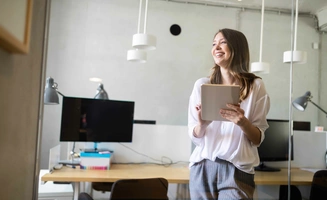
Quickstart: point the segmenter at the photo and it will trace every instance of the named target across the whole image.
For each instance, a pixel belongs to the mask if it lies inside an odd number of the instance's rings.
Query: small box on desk
[[[95,170],[109,170],[110,168],[111,161],[113,154],[112,152],[104,152],[106,153],[100,152],[91,152],[93,153],[85,152],[80,152],[80,159],[81,157],[80,165],[80,169]]]

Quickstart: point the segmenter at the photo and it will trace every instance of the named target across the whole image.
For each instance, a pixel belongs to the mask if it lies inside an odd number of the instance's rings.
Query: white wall
[[[52,76],[59,85],[59,91],[67,96],[88,97],[94,97],[97,88],[97,84],[87,79],[92,76],[101,76],[104,85],[110,99],[135,101],[135,119],[157,120],[157,124],[186,125],[188,100],[195,80],[201,77],[209,75],[213,62],[210,54],[211,44],[214,35],[220,28],[230,28],[240,30],[247,36],[251,53],[251,62],[259,61],[260,22],[261,18],[260,12],[228,8],[160,1],[149,1],[147,32],[156,36],[157,40],[157,49],[148,53],[147,63],[143,64],[129,63],[126,59],[127,50],[131,49],[132,36],[137,30],[138,6],[139,1],[123,0],[82,0],[78,1],[66,0],[52,1],[46,76]],[[270,63],[270,74],[260,75],[263,79],[271,99],[271,108],[267,118],[278,119],[289,119],[290,65],[283,63],[283,52],[291,49],[291,15],[266,12],[265,17],[263,44],[263,56],[262,61]],[[308,90],[313,94],[315,102],[327,109],[326,103],[327,93],[323,91],[326,81],[321,74],[326,74],[326,66],[327,60],[323,56],[327,48],[325,35],[320,35],[315,29],[315,22],[313,18],[299,16],[298,29],[297,49],[308,52],[308,63],[301,65],[294,65],[292,99],[302,95]],[[61,104],[54,106],[45,106],[44,110],[43,133],[41,159],[41,167],[47,166],[48,149],[59,143]],[[327,126],[327,121],[318,109],[309,104],[305,112],[300,112],[293,109],[294,120],[303,121],[311,121],[312,131],[317,124]],[[183,30],[179,36],[170,35],[169,29],[172,24],[179,24]],[[312,42],[320,42],[321,49],[312,49]],[[305,137],[302,138],[296,145],[302,146],[306,144]],[[315,147],[319,152],[327,147]],[[314,137],[313,134],[306,137]]]
[[[149,162],[161,164],[176,163],[188,163],[189,156],[191,155],[191,143],[188,134],[184,134],[188,130],[187,126],[165,125],[154,125],[134,124],[133,129],[133,136],[132,143],[99,143],[97,147],[101,149],[105,148],[114,151],[112,162],[115,163],[142,163]],[[75,151],[78,152],[82,149],[94,149],[94,143],[84,142],[76,142]]]
[[[150,1],[147,26],[147,32],[153,34],[157,37],[157,49],[148,53],[148,62],[144,64],[129,63],[126,59],[127,50],[131,49],[132,35],[137,31],[138,1],[115,0],[107,1],[62,1],[58,0],[52,2],[47,69],[47,75],[52,76],[59,85],[59,90],[66,96],[94,97],[97,88],[97,84],[88,80],[92,75],[103,77],[103,82],[110,99],[131,100],[136,102],[135,118],[156,120],[158,124],[165,124],[186,125],[188,100],[194,81],[198,78],[209,75],[213,62],[210,53],[210,47],[213,36],[218,29],[226,27],[237,29],[245,33],[249,41],[252,62],[259,61],[260,12],[242,11],[236,9],[158,1]],[[291,49],[290,36],[290,16],[267,12],[265,18],[263,49],[263,56],[262,60],[271,64],[271,72],[267,75],[259,75],[264,79],[273,104],[268,117],[287,119],[289,110],[289,78],[290,66],[282,62],[283,52]],[[318,80],[320,51],[311,49],[312,42],[319,42],[319,35],[314,28],[314,20],[308,17],[300,17],[298,33],[298,49],[308,51],[308,64],[294,66],[294,97],[302,95],[306,90],[310,90],[313,96],[318,96]],[[306,113],[295,117],[295,119],[304,119],[317,122],[317,114],[316,109],[307,109]],[[181,35],[175,37],[169,33],[169,27],[175,23],[180,25],[182,29]]]

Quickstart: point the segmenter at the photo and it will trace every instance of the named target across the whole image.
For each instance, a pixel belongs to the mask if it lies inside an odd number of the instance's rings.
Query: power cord
[[[118,164],[153,164],[162,165],[167,167],[173,165],[173,164],[184,163],[190,163],[187,161],[179,161],[173,162],[169,157],[163,156],[162,155],[161,160],[156,159],[142,153],[138,152],[135,150],[121,143],[118,143],[121,145],[137,154],[141,155],[150,159],[157,162],[143,162],[135,163],[131,162],[127,163],[115,163]]]

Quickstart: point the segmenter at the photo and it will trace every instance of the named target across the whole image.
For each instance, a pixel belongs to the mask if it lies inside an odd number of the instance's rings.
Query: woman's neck
[[[221,68],[222,84],[229,85],[238,85],[238,82],[236,78],[235,80],[235,77],[231,75],[231,74],[228,70],[224,69]]]

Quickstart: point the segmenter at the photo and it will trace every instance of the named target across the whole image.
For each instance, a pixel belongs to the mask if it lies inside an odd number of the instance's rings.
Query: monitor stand
[[[80,161],[76,160],[61,160],[57,163],[62,164],[65,166],[66,165],[76,166],[80,165]]]
[[[280,169],[278,168],[271,167],[267,166],[262,162],[260,162],[260,165],[256,167],[255,166],[255,171],[259,171],[272,172],[280,171]]]
[[[86,153],[95,153],[104,152],[108,152],[112,153],[113,151],[110,150],[105,148],[100,148],[102,149],[97,148],[97,144],[99,143],[95,142],[94,143],[94,148],[86,149],[82,149],[80,150]]]
[[[112,151],[108,149],[103,149],[105,148],[100,149],[94,148],[95,149],[92,148],[90,149],[82,149],[80,150],[86,153],[93,153],[106,152],[110,152],[111,154]]]

